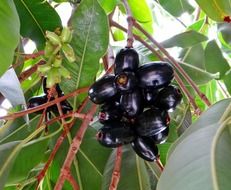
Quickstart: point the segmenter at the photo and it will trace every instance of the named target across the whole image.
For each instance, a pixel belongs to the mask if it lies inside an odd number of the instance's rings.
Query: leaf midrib
[[[85,59],[85,53],[86,53],[89,36],[92,25],[93,15],[95,8],[95,2],[96,1],[92,0],[92,8],[90,21],[89,26],[87,32],[87,34],[85,42],[82,56],[79,69],[77,80],[75,88],[78,89],[80,81],[82,71],[83,65],[83,63]],[[77,95],[74,99],[74,111],[76,108]]]
[[[25,0],[20,0],[23,5],[31,16],[32,18],[35,22],[41,32],[45,39],[45,35],[42,28],[37,20],[27,5],[24,1]]]

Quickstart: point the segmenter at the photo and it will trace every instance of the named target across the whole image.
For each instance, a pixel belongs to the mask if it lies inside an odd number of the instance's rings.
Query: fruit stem
[[[155,162],[158,166],[161,171],[162,173],[164,169],[164,167],[159,157]]]
[[[3,119],[5,120],[14,119],[24,116],[24,115],[39,111],[45,108],[53,105],[57,103],[57,102],[61,102],[68,98],[75,96],[81,93],[87,92],[89,88],[87,87],[83,87],[85,88],[81,88],[74,91],[66,95],[60,97],[51,101],[35,107],[33,108],[22,111],[17,112],[4,116],[0,117],[0,120]]]
[[[143,33],[153,44],[159,48],[159,49],[168,59],[182,75],[188,83],[189,83],[199,96],[204,102],[207,106],[210,106],[211,104],[206,96],[202,93],[194,82],[188,75],[175,59],[166,51],[164,47],[153,38],[149,33],[144,30],[142,26],[140,26],[134,19],[133,23],[134,27],[135,27]]]
[[[39,185],[41,180],[43,179],[48,169],[54,158],[56,154],[63,142],[67,135],[67,134],[72,127],[75,121],[74,119],[72,122],[67,124],[68,125],[63,132],[59,137],[46,163],[42,170],[41,170],[37,176],[37,189]],[[82,104],[76,112],[77,113],[81,113],[86,106],[88,101],[88,98],[86,98],[83,102]],[[47,125],[49,125],[55,121],[54,119],[47,122]]]
[[[193,98],[188,90],[181,79],[177,74],[178,73],[174,73],[175,77],[176,80],[179,85],[184,93],[186,94],[189,101],[192,105],[196,113],[199,113],[200,111],[200,110],[196,104],[195,101],[195,99]],[[134,38],[139,41],[145,46],[155,55],[161,60],[165,60],[162,55],[158,52],[150,45],[148,43],[138,36],[134,34]],[[126,32],[127,30],[122,26],[112,20],[110,20],[110,25],[118,28]],[[108,69],[107,73],[109,73],[113,70],[113,66]]]
[[[120,173],[122,158],[122,146],[121,146],[117,148],[116,156],[115,160],[114,167],[111,179],[111,184],[110,182],[109,190],[116,190],[120,179]]]
[[[61,170],[61,172],[58,179],[56,184],[54,190],[61,190],[66,179],[65,173],[68,172],[70,172],[70,168],[75,156],[78,151],[84,135],[93,116],[96,111],[97,107],[96,105],[92,105],[88,113],[87,112],[87,116],[83,121],[72,142],[68,151],[68,153],[65,160]]]
[[[127,46],[128,48],[132,48],[133,46],[134,39],[132,30],[133,28],[133,23],[134,19],[133,19],[130,8],[128,4],[127,0],[122,0],[123,3],[126,10],[127,16],[128,29],[127,32]]]
[[[39,65],[43,65],[47,62],[44,60],[40,60],[40,61],[28,69],[24,71],[20,74],[19,79],[20,83],[29,78],[32,74],[36,72],[39,66]]]

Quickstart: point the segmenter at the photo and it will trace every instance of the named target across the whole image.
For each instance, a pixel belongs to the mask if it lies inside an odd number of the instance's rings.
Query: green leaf
[[[202,34],[197,32],[193,30],[189,30],[189,31],[184,32],[176,35],[165,41],[161,43],[165,48],[169,48],[177,46],[178,47],[184,48],[191,47],[199,43],[203,42],[207,40],[207,37]]]
[[[124,32],[123,31],[119,29],[115,29],[113,32],[113,40],[117,41],[121,41],[126,39],[125,36]]]
[[[90,189],[94,186],[94,190],[101,190],[100,188],[102,184],[102,178],[105,165],[111,152],[111,149],[106,148],[99,144],[96,139],[95,136],[97,132],[95,129],[91,128],[90,127],[85,135],[78,154],[77,155],[77,160],[78,160],[81,179],[83,185],[83,189]]]
[[[214,20],[219,22],[223,21],[225,16],[230,16],[231,14],[231,5],[229,1],[225,0],[196,0],[196,1],[200,7],[207,15],[209,17]]]
[[[230,95],[231,95],[231,79],[230,81],[231,77],[231,70],[224,76],[223,80],[226,87]]]
[[[153,21],[151,9],[150,9],[148,4],[147,4],[146,0],[128,0],[128,3],[132,13],[132,15],[141,25],[145,30],[151,34],[153,33]],[[133,31],[136,34],[140,36],[144,37],[140,31],[134,28]]]
[[[18,153],[20,149],[17,150],[17,152],[15,152],[15,156],[8,162],[4,169],[3,170],[4,163],[5,163],[7,159],[15,148],[16,147],[19,145],[20,141],[14,141],[1,145],[0,146],[0,156],[1,154],[0,161],[0,189],[3,189],[6,182],[11,169]]]
[[[217,25],[218,29],[218,30],[221,34],[222,37],[226,44],[231,45],[231,38],[230,34],[231,32],[230,23],[221,23]]]
[[[191,78],[197,85],[205,84],[213,79],[218,78],[218,75],[216,74],[212,74],[205,71],[199,68],[189,64],[181,62],[180,65],[184,70]],[[185,81],[184,77],[183,79],[182,77],[183,81]],[[186,81],[185,84],[187,85]],[[181,75],[180,72],[179,74]]]
[[[12,105],[13,106],[22,105],[26,105],[25,98],[19,81],[14,69],[12,68],[5,72],[5,73],[0,79],[0,91],[4,96],[4,97],[8,99]]]
[[[78,8],[73,15],[71,19],[71,24],[74,31],[72,43],[71,44],[74,49],[75,53],[77,57],[77,63],[67,64],[66,67],[71,73],[72,79],[70,80],[65,80],[62,84],[63,90],[68,92],[76,90],[77,88],[89,86],[94,82],[95,78],[99,65],[99,60],[107,50],[109,37],[108,34],[108,23],[107,16],[102,8],[98,3],[97,0],[83,0],[80,4]]]
[[[152,22],[152,14],[150,9],[146,1],[147,0],[128,0],[128,3],[131,10],[133,16],[138,22],[143,23]]]
[[[15,8],[15,6],[12,0],[2,0],[0,4],[0,25],[2,26],[0,32],[0,61],[1,59],[0,66],[0,78],[2,75],[8,68],[12,63],[13,61],[15,48],[16,48],[19,42],[20,35],[19,31],[20,27],[20,24],[17,12]]]
[[[100,5],[101,5],[107,14],[111,13],[115,8],[117,4],[118,0],[113,0],[107,1],[109,0],[99,0]]]
[[[188,27],[189,30],[194,30],[198,32],[201,30],[205,23],[205,19],[204,18],[197,21]]]
[[[185,50],[185,48],[181,54],[183,55],[179,56],[182,58],[182,61],[199,68],[203,70],[205,70],[205,55],[204,50],[202,44],[198,44],[196,45],[191,47]]]
[[[215,123],[218,123],[224,112],[227,108],[231,102],[231,99],[225,99],[217,103],[212,106],[199,117],[197,121],[190,126],[181,136],[171,147],[171,148],[168,154],[170,156],[177,146],[184,141],[184,139],[191,135],[191,134],[204,127],[211,125]]]
[[[158,183],[158,189],[161,190],[169,189],[174,190],[194,190],[195,188],[207,190],[216,189],[229,189],[231,185],[230,179],[231,175],[229,171],[230,171],[231,167],[230,163],[231,159],[231,152],[230,123],[229,124],[231,118],[229,116],[229,120],[218,122],[199,129],[184,139],[176,148],[169,158],[168,163],[165,168],[162,174]],[[222,113],[226,113],[224,109]],[[231,110],[225,110],[229,112]]]
[[[208,43],[205,50],[205,66],[207,71],[211,73],[215,73],[219,72],[220,76],[221,79],[230,68],[229,64],[225,58],[223,57],[222,53],[215,40],[213,40]]]
[[[170,0],[159,0],[159,2],[163,8],[169,12],[171,14],[176,17],[182,16],[180,15],[186,12],[190,14],[191,13],[194,11],[194,7],[192,7],[192,5],[187,1],[189,0],[174,0],[168,1]]]
[[[53,31],[57,28],[62,26],[60,18],[56,11],[53,9],[47,1],[39,0],[14,0],[18,13],[20,18],[21,24],[20,32],[23,37],[26,37],[32,39],[35,43],[36,41],[37,47],[38,49],[42,49],[44,47],[45,41],[45,32],[46,30]]]
[[[149,179],[148,174],[147,168],[146,168],[144,160],[138,157],[132,149],[128,146],[123,146],[122,162],[120,174],[120,179],[117,190],[151,190],[151,183],[155,183],[154,179],[152,180]],[[102,190],[108,190],[109,185],[110,185],[112,173],[114,168],[114,163],[116,155],[116,150],[114,150],[109,159],[106,165],[103,178]]]

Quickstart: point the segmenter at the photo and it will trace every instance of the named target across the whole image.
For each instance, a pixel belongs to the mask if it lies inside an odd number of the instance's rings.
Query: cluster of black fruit
[[[44,94],[37,96],[31,97],[28,101],[28,108],[33,108],[48,102],[48,98],[49,88],[46,87],[46,78],[44,78],[43,81],[43,90]],[[71,106],[67,100],[63,100],[65,101],[60,102],[61,107],[63,114],[69,113],[68,112],[73,110],[72,106]],[[54,114],[58,114],[59,113],[58,108],[56,104],[53,105],[47,108],[46,112],[48,113],[53,112]],[[57,84],[56,83],[55,87],[58,97],[62,97],[64,94],[59,85]],[[44,111],[42,110],[35,112],[40,114]],[[52,97],[51,96],[50,101],[54,100],[54,97]]]
[[[101,105],[99,115],[99,120],[104,126],[97,132],[97,140],[104,146],[114,148],[130,142],[134,150],[139,156],[148,161],[156,160],[158,155],[158,149],[156,145],[165,142],[168,136],[170,119],[167,111],[173,111],[182,98],[182,94],[178,88],[169,84],[175,75],[172,66],[166,62],[152,62],[139,66],[139,57],[136,51],[132,48],[124,48],[116,55],[115,62],[114,75],[107,75],[96,81],[90,88],[88,93],[91,100],[93,103]]]

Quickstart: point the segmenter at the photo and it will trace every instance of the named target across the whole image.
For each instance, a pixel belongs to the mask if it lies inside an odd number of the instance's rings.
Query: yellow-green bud
[[[54,61],[53,62],[53,66],[56,67],[60,67],[62,65],[62,61],[63,59],[61,55],[56,55]]]
[[[64,78],[69,79],[71,78],[70,72],[64,67],[62,65],[60,68],[60,73]]]
[[[76,60],[75,54],[73,49],[70,44],[63,44],[62,49],[63,52],[68,61],[72,63],[73,62]]]
[[[51,66],[44,64],[46,65],[39,65],[39,66],[37,70],[37,71],[43,73],[41,74],[46,74],[49,70],[50,72]]]
[[[72,38],[72,34],[73,32],[70,28],[66,27],[64,27],[60,36],[60,38],[63,43],[70,43]]]
[[[53,67],[48,73],[47,78],[47,88],[50,88],[56,84],[61,82],[61,76],[59,72],[59,68],[57,68]]]
[[[54,46],[52,45],[50,41],[47,41],[44,49],[44,54],[45,58],[49,58],[52,54],[54,50]]]
[[[61,43],[60,37],[56,34],[54,32],[46,31],[46,36],[49,41],[54,45],[60,45]]]

